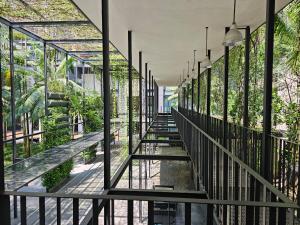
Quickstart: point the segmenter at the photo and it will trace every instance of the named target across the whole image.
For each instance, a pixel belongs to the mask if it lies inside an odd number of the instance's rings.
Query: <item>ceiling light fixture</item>
[[[243,39],[242,33],[240,32],[238,28],[235,20],[236,14],[236,0],[234,0],[234,7],[233,18],[233,22],[230,28],[230,29],[225,35],[223,43],[224,46],[234,46],[238,45],[242,43]]]
[[[208,56],[208,46],[207,48],[208,43],[207,45],[208,39],[208,27],[206,27],[206,56],[202,62],[201,64],[202,68],[211,68],[212,66],[212,64]]]

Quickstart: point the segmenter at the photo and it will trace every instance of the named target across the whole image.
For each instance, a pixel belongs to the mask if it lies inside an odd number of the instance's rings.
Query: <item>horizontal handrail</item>
[[[121,194],[125,190],[119,189],[112,189],[114,193],[110,195],[110,190],[104,190],[102,194],[77,194],[53,193],[31,192],[27,192],[5,191],[2,195],[14,196],[37,197],[55,198],[78,199],[84,199],[117,200],[122,200],[145,201],[153,201],[170,202],[191,203],[198,204],[221,205],[244,206],[265,207],[284,208],[299,209],[300,207],[293,203],[275,202],[247,201],[227,200],[222,200],[199,198],[189,197],[178,197],[178,194],[182,194],[182,192],[172,191],[167,191],[169,197],[164,197],[164,191],[151,191],[153,195],[148,195],[144,194],[149,190],[143,190],[142,195],[140,190],[130,190],[131,193]],[[186,192],[188,196],[188,192]]]
[[[173,111],[177,113],[198,131],[203,135],[220,150],[227,154],[233,161],[237,163],[251,175],[275,195],[280,198],[280,200],[287,204],[289,204],[293,205],[297,208],[298,206],[294,203],[281,192],[265,179],[259,174],[241,160],[236,156],[219,143],[213,138],[202,130],[185,116],[177,110],[173,109]]]

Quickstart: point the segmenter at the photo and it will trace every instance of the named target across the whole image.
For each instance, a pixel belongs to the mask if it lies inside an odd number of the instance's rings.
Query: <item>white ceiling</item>
[[[187,73],[187,61],[193,61],[193,50],[197,49],[197,60],[200,61],[205,57],[205,27],[209,26],[209,35],[208,48],[211,49],[212,61],[216,60],[223,55],[224,49],[221,43],[223,39],[225,26],[229,26],[232,22],[233,0],[109,0],[110,32],[110,41],[127,57],[127,38],[128,30],[132,30],[133,34],[133,61],[134,67],[138,69],[138,52],[143,51],[143,62],[148,62],[150,68],[155,78],[159,85],[165,85],[169,86],[176,85],[183,72],[184,68]],[[252,31],[265,21],[266,0],[237,0],[237,25],[242,26],[249,25]],[[101,0],[73,0],[101,31]],[[276,12],[285,6],[290,0],[275,0],[276,4]]]

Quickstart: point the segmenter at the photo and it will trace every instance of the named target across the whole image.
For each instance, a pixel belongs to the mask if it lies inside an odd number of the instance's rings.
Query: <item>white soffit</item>
[[[225,30],[225,26],[230,26],[232,22],[233,6],[233,0],[109,0],[110,32],[110,40],[126,57],[128,47],[127,38],[128,30],[132,30],[133,34],[133,66],[138,69],[138,52],[143,51],[143,63],[148,62],[150,68],[155,78],[159,85],[173,86],[176,85],[185,68],[187,72],[187,61],[193,62],[193,50],[197,49],[196,61],[201,61],[205,55],[205,27],[209,26],[209,33],[208,48],[211,49],[212,61],[216,60],[223,55],[224,49],[222,45]],[[266,20],[266,0],[237,0],[237,12],[236,21],[239,26],[244,26],[249,25],[252,32]],[[101,31],[101,0],[73,0]],[[292,0],[276,0],[276,13],[280,10]]]

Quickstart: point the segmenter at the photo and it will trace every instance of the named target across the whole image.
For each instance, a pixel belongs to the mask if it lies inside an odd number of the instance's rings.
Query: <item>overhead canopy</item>
[[[0,0],[0,22],[13,27],[15,29],[41,41],[45,41],[50,46],[62,50],[83,62],[85,62],[96,65],[102,65],[102,33],[77,6],[70,0]],[[126,62],[126,58],[111,44],[110,46],[111,62]]]
[[[233,0],[153,0],[149,1],[143,0],[114,0],[110,2],[110,40],[126,57],[127,53],[127,30],[133,30],[133,65],[138,69],[138,51],[143,51],[143,58],[144,62],[148,62],[153,74],[159,85],[176,85],[183,70],[187,71],[187,61],[193,61],[193,50],[196,49],[197,61],[201,61],[205,55],[205,27],[209,26],[209,35],[208,46],[212,53],[212,61],[216,60],[223,55],[224,49],[222,45],[225,30],[225,26],[230,26],[232,22],[233,6]],[[238,25],[243,26],[249,25],[252,31],[265,22],[266,15],[266,0],[237,0],[237,21]],[[82,1],[80,0],[73,0],[91,20],[101,29],[101,0],[96,0]],[[292,0],[276,0],[276,13],[291,1]]]

